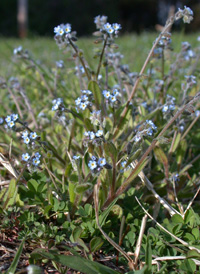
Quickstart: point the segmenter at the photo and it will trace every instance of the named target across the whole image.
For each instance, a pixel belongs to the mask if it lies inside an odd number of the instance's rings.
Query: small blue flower
[[[34,138],[35,140],[38,136],[36,132],[31,132],[30,134],[30,138],[34,140]]]
[[[0,125],[4,123],[4,119],[0,117]]]
[[[73,159],[76,160],[80,159],[80,156],[75,155],[74,154]]]
[[[78,106],[79,106],[81,102],[81,98],[79,97],[75,100],[75,104]]]
[[[117,100],[115,96],[113,95],[111,95],[110,98],[109,98],[112,103],[113,103]]]
[[[14,121],[11,121],[7,123],[10,128],[14,127],[15,125]]]
[[[32,163],[34,166],[38,166],[40,163],[40,162],[39,158],[36,157],[32,159]]]
[[[103,130],[98,130],[96,133],[96,137],[101,137],[103,134]]]
[[[107,90],[103,90],[102,94],[103,94],[104,97],[108,99],[110,96],[111,96],[109,91]]]
[[[98,159],[94,156],[93,156],[90,158],[94,161],[96,161]]]
[[[153,131],[152,128],[148,128],[147,130],[147,134],[148,136],[152,136],[153,135]]]
[[[29,160],[30,156],[28,153],[24,153],[26,154],[22,154],[22,160],[27,162]]]
[[[119,95],[119,91],[117,89],[113,89],[113,94],[114,96],[118,96]]]
[[[12,119],[11,116],[7,116],[5,119],[5,120],[8,124]]]
[[[90,160],[88,164],[88,167],[92,170],[94,170],[97,166],[97,164],[95,160]]]
[[[93,140],[95,137],[95,133],[92,131],[89,132],[90,140]]]
[[[17,121],[19,117],[18,118],[18,114],[11,114],[11,117],[13,121]]]
[[[125,165],[126,167],[127,161],[123,161],[122,163],[121,161],[121,165],[124,169]]]
[[[102,167],[106,164],[106,162],[105,158],[99,158],[98,163],[99,166]]]
[[[23,132],[22,133],[22,138],[24,138],[28,137],[29,134],[27,130]]]
[[[65,34],[66,33],[70,33],[71,31],[71,24],[67,23],[64,27]]]
[[[30,140],[29,137],[24,137],[26,138],[22,138],[24,139],[24,143],[27,144],[29,144]]]
[[[165,113],[168,111],[168,106],[166,105],[164,105],[162,109],[162,112]]]
[[[80,109],[85,110],[89,102],[87,101],[85,102],[81,102],[80,105]]]
[[[36,156],[34,157],[39,159],[41,156],[39,152],[36,152],[34,156]]]
[[[117,23],[113,23],[115,24],[112,24],[113,29],[116,31],[119,31],[117,30],[121,29],[121,25]]]

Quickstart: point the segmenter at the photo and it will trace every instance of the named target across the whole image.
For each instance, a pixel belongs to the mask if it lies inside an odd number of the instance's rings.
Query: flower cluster
[[[61,98],[56,98],[58,99],[54,99],[52,102],[53,105],[52,110],[53,111],[57,111],[58,110],[63,111],[64,109],[63,99]]]
[[[129,164],[127,167],[127,161],[125,160],[121,162],[121,165],[122,169],[120,169],[120,173],[122,173],[131,168],[131,167]]]
[[[163,106],[162,110],[163,114],[165,114],[166,117],[166,114],[172,113],[173,110],[175,110],[175,101],[176,99],[174,97],[167,94],[167,98],[166,102]]]
[[[76,36],[76,32],[72,31],[71,24],[67,23],[68,24],[61,24],[56,27],[54,27],[54,31],[55,35],[54,38],[56,42],[59,47],[59,48],[63,48],[70,44],[70,41],[75,41],[77,40]]]
[[[185,76],[187,84],[187,89],[191,87],[197,83],[196,81],[196,77],[192,75],[186,76],[188,75]]]
[[[178,12],[176,14],[176,20],[181,19],[179,18],[183,18],[183,22],[186,23],[190,24],[189,23],[193,20],[193,11],[188,7],[184,6],[184,10],[183,10],[179,8]]]
[[[133,139],[136,143],[140,141],[141,139],[142,141],[142,137],[148,136],[152,137],[155,131],[156,133],[157,129],[157,128],[154,123],[150,120],[146,120],[144,124],[140,125],[137,129],[137,132]]]
[[[30,133],[26,130],[22,132],[22,138],[25,144],[26,144],[28,145],[31,141],[31,143],[33,147],[35,143],[34,140],[35,140],[39,137],[38,136],[36,132],[32,132],[29,134]]]
[[[81,91],[83,95],[80,96],[82,97],[78,97],[75,101],[76,107],[77,112],[79,112],[79,110],[85,110],[88,106],[92,106],[92,103],[89,101],[92,100],[92,92],[89,90],[83,90]]]
[[[95,133],[94,131],[86,131],[85,130],[84,135],[85,136],[84,143],[83,142],[84,146],[87,146],[88,144],[88,142],[90,142],[95,145],[98,146],[104,139],[103,134],[103,130],[99,130]]]
[[[67,23],[68,24],[63,24],[59,25],[56,27],[54,27],[54,31],[55,35],[60,36],[65,35],[63,34],[68,35],[70,32],[71,34],[71,24]]]
[[[102,169],[102,168],[106,166],[107,162],[106,164],[106,159],[104,158],[98,158],[100,159],[96,158],[98,157],[92,156],[90,162],[89,160],[88,166],[92,172],[96,174],[97,173],[99,173]]]
[[[58,60],[60,61],[56,61],[56,67],[61,69],[64,68],[64,61],[62,60]]]
[[[187,42],[182,42],[182,53],[183,57],[186,61],[190,61],[191,59],[196,57],[195,52],[191,49],[191,45]]]
[[[97,110],[96,112],[94,109],[94,111],[90,113],[90,118],[89,118],[91,122],[91,124],[95,125],[96,126],[101,125],[101,110]]]
[[[6,122],[8,127],[10,128],[14,128],[15,126],[15,124],[19,117],[18,118],[18,114],[10,114],[12,115],[8,115],[5,119]]]
[[[21,46],[18,47],[13,50],[14,57],[15,56],[17,58],[21,58],[28,59],[30,56],[28,51],[23,49],[23,47]]]
[[[113,32],[116,36],[121,28],[121,25],[117,23],[111,24],[107,22],[107,17],[105,16],[99,16],[101,15],[94,17],[94,23],[96,24],[96,28],[100,30],[101,32],[105,32],[109,34],[113,34]]]
[[[29,168],[32,164],[35,168],[36,167],[40,164],[40,158],[41,156],[39,152],[36,152],[32,157],[28,154],[30,153],[26,153],[22,154],[22,160],[25,162],[29,162],[28,164]]]
[[[118,97],[120,94],[118,90],[119,89],[114,88],[116,89],[113,89],[112,94],[111,92],[107,90],[103,90],[103,93],[102,91],[103,96],[108,100],[106,101],[112,104],[112,105],[116,102],[118,101],[117,95]]]

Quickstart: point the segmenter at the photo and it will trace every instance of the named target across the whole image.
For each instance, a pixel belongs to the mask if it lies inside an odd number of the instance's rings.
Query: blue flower
[[[75,160],[81,159],[80,158],[80,156],[78,156],[74,155],[73,158]]]
[[[30,141],[29,137],[24,137],[26,138],[22,138],[24,139],[24,143],[27,144],[30,142]]]
[[[96,133],[96,137],[101,137],[103,134],[103,130],[98,130]]]
[[[113,29],[116,31],[119,31],[117,30],[121,29],[121,25],[117,23],[113,23],[115,24],[112,24]]]
[[[95,133],[92,131],[89,132],[90,140],[93,140],[95,137]]]
[[[22,133],[22,138],[25,138],[29,136],[27,135],[29,135],[27,130],[23,132]]]
[[[121,165],[124,169],[125,165],[126,167],[127,161],[123,161],[122,163],[121,161]]]
[[[8,124],[12,119],[12,117],[11,116],[7,116],[5,119],[5,120]]]
[[[95,160],[90,160],[88,164],[88,167],[92,170],[94,170],[97,166],[97,164]]]
[[[71,31],[71,24],[67,23],[64,27],[65,34],[66,33],[70,33]]]
[[[111,95],[110,98],[109,98],[112,103],[113,103],[117,100],[115,96],[113,95]]]
[[[0,125],[4,123],[4,119],[0,117]]]
[[[10,128],[14,127],[15,125],[14,121],[11,121],[7,123]]]
[[[99,158],[98,163],[99,166],[102,167],[106,164],[106,162],[105,158]]]
[[[22,160],[27,162],[29,160],[30,156],[28,153],[24,153],[26,154],[22,154]]]
[[[36,132],[31,132],[30,134],[30,138],[34,140],[34,138],[35,140],[38,136]]]
[[[32,163],[34,166],[38,166],[40,163],[40,161],[38,157],[36,157],[32,159]]]
[[[111,96],[109,91],[107,90],[103,90],[102,94],[103,94],[104,97],[108,99],[110,96]]]
[[[19,120],[18,119],[18,114],[11,114],[11,117],[13,121]]]
[[[39,152],[36,152],[34,156],[36,156],[34,157],[39,159],[41,156]]]

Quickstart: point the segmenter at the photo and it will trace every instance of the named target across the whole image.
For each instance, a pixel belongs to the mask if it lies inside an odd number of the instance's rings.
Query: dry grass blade
[[[165,256],[163,257],[159,257],[155,258],[152,262],[152,264],[154,264],[159,261],[163,261],[178,260],[184,260],[188,258],[185,256]],[[200,265],[200,261],[196,259],[192,259],[196,265]]]
[[[146,225],[148,215],[147,217],[146,213],[144,217],[143,217],[141,226],[139,235],[136,246],[135,253],[134,252],[135,256],[135,265],[137,265],[139,255],[141,247],[142,241],[143,236]]]
[[[11,163],[6,159],[2,153],[0,153],[0,163],[14,176],[17,180],[18,175]]]
[[[140,202],[136,196],[135,198],[136,200],[145,213],[147,214],[149,218],[153,220],[156,224],[157,225],[163,230],[167,233],[172,237],[182,244],[182,245],[187,247],[191,250],[197,250],[195,251],[200,252],[200,249],[197,248],[189,245],[188,243],[181,239],[176,236],[170,232],[156,221],[145,209]]]
[[[99,229],[108,242],[116,249],[128,260],[129,264],[129,267],[132,271],[134,268],[133,261],[131,257],[117,244],[104,232],[99,223],[98,205],[98,198],[99,188],[99,184],[96,184],[94,187],[94,200],[95,208],[96,222]]]
[[[163,206],[169,213],[172,217],[175,214],[180,214],[178,215],[182,216],[179,212],[169,205],[166,200],[162,198],[158,195],[154,189],[152,184],[145,175],[143,171],[142,171],[137,175],[139,176],[141,180],[145,185],[153,194],[155,198],[159,200],[159,201]],[[134,169],[137,164],[137,161],[135,161],[131,163],[132,168]]]
[[[199,193],[200,189],[200,185],[199,187],[193,198],[188,205],[185,211],[184,212],[184,217],[187,211],[188,211],[195,199]]]

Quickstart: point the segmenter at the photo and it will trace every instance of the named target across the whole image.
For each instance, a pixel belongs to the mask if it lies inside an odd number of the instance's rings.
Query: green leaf
[[[35,193],[36,191],[37,193],[38,183],[36,180],[32,179],[31,178],[28,182],[27,187],[28,185],[29,190]]]
[[[84,183],[86,184],[76,185],[75,190],[75,191],[77,194],[81,194],[90,188],[91,188],[92,184],[90,183]]]
[[[171,151],[172,153],[175,152],[175,151],[177,148],[179,144],[181,137],[181,133],[179,132],[176,137],[173,145]]]
[[[181,140],[178,148],[176,152],[176,160],[178,165],[180,165],[184,159],[185,154],[187,149],[187,142],[184,138],[183,140]]]
[[[100,237],[94,237],[90,242],[90,248],[91,252],[95,252],[100,249],[104,242],[103,241]]]
[[[21,254],[23,250],[23,247],[25,242],[25,238],[24,238],[21,243],[17,251],[12,263],[11,264],[9,268],[6,272],[5,274],[14,274],[16,270]]]
[[[151,241],[149,235],[147,238],[146,248],[145,257],[145,262],[148,267],[148,270],[151,270],[152,268],[152,256]]]
[[[158,161],[160,162],[165,166],[169,165],[168,164],[168,160],[167,157],[164,152],[160,147],[156,146],[154,149],[154,153]]]
[[[104,144],[104,150],[107,156],[112,158],[112,160],[113,158],[116,163],[117,159],[118,152],[115,146],[112,142],[108,142]]]
[[[70,201],[73,205],[74,204],[76,195],[75,190],[76,184],[73,183],[69,181],[68,184],[68,188]]]
[[[102,96],[101,91],[96,81],[90,81],[88,87],[89,90],[92,91],[94,98],[97,108],[98,110],[101,104],[102,98]]]
[[[180,223],[183,224],[184,222],[183,218],[178,214],[174,214],[171,219],[172,221],[172,222],[176,223]]]
[[[194,228],[192,229],[192,233],[197,241],[198,239],[199,241],[200,235],[200,233],[198,228]]]
[[[106,219],[112,208],[115,204],[117,202],[118,198],[114,199],[112,203],[110,203],[108,207],[106,209],[102,214],[100,214],[99,218],[99,222],[100,226],[103,226],[106,220]]]
[[[80,239],[81,234],[83,230],[80,226],[78,227],[77,227],[73,230],[72,235],[75,242],[76,242],[79,237]]]
[[[62,265],[66,266],[78,271],[82,272],[86,274],[118,274],[120,273],[116,271],[109,268],[108,267],[96,262],[87,260],[87,259],[76,256],[71,256],[60,255],[56,252],[51,251],[47,252],[41,249],[36,251],[38,253],[43,256],[43,257],[61,264]]]
[[[9,187],[7,191],[4,200],[3,198],[4,202],[2,207],[4,208],[2,209],[6,209],[9,205],[13,205],[14,204],[17,193],[17,181],[14,179],[12,179],[9,184]]]
[[[194,243],[195,241],[195,239],[193,235],[189,233],[185,233],[184,235],[184,239],[187,241]]]
[[[198,259],[199,261],[200,257],[200,253],[198,251],[194,250],[189,250],[187,253],[186,257],[189,259],[189,258]]]

